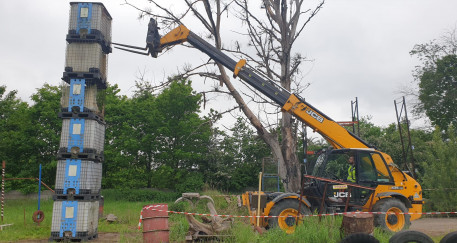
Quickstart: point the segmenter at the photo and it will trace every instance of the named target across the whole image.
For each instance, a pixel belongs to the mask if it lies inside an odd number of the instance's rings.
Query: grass
[[[290,242],[296,242],[329,243],[341,241],[340,230],[342,216],[337,217],[322,217],[320,221],[318,217],[309,217],[305,219],[304,223],[297,228],[294,234],[288,235],[278,229],[271,229],[262,234],[255,233],[247,218],[234,218],[232,229],[223,234],[233,236],[223,242]],[[41,209],[45,215],[45,219],[39,226],[31,220],[33,212],[37,210],[37,200],[7,200],[5,206],[4,224],[14,223],[0,232],[0,242],[7,242],[23,240],[48,239],[50,235],[53,201],[47,200],[41,202]],[[138,201],[123,200],[114,196],[115,191],[108,191],[104,205],[104,214],[115,214],[119,221],[112,223],[103,220],[99,220],[98,232],[104,233],[109,232],[116,233],[119,242],[142,242],[142,233],[137,228],[141,209],[144,205],[165,202],[152,200]],[[216,191],[206,191],[204,195],[209,195],[215,200],[215,208],[219,214],[242,215],[248,215],[246,207],[237,208],[236,198],[232,197],[230,203]],[[189,225],[183,214],[170,214],[169,222],[170,230],[170,242],[185,242],[185,238]],[[207,200],[201,200],[193,205],[186,203],[175,204],[171,200],[166,202],[169,206],[169,210],[202,213],[210,213],[206,206]],[[382,243],[387,243],[392,234],[376,228],[373,235]],[[434,241],[439,242],[439,237]],[[26,214],[24,219],[24,209]]]
[[[40,223],[40,227],[32,221],[32,215],[37,209],[37,200],[6,200],[5,204],[3,224],[14,224],[11,226],[5,227],[0,233],[0,241],[7,241],[5,242],[29,239],[40,239],[49,238],[50,234],[53,203],[52,200],[42,200],[40,209],[44,212],[44,221]]]

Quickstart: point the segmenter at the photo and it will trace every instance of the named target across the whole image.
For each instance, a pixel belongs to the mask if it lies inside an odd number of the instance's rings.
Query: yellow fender
[[[282,193],[271,201],[267,203],[265,208],[264,211],[264,215],[267,216],[269,215],[271,210],[276,203],[284,199],[294,199],[299,200],[300,196],[299,194],[293,193]],[[309,208],[311,208],[311,203],[305,198],[307,197],[302,197],[302,199],[300,201],[304,204]]]

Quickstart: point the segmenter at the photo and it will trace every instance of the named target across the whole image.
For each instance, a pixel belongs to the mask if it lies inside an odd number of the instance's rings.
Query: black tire
[[[380,227],[384,229],[392,232],[396,232],[408,229],[411,223],[409,214],[376,214],[374,220],[375,226]],[[374,212],[382,212],[401,213],[405,213],[409,212],[403,202],[398,199],[394,198],[387,198],[379,200],[374,206],[373,209]]]
[[[456,231],[449,233],[442,238],[440,242],[441,243],[456,243],[457,241],[457,231]]]
[[[347,236],[340,241],[340,243],[378,243],[381,242],[374,237],[374,236],[364,233],[355,233]]]
[[[299,201],[296,199],[282,199],[274,205],[269,214],[269,216],[283,216],[287,215],[296,216],[298,215]],[[285,218],[283,217],[268,218],[268,226],[271,228],[275,227],[279,227],[287,233],[293,233],[295,229],[296,222],[296,218],[292,217]],[[311,211],[305,204],[301,203],[300,208],[300,215],[310,215]]]
[[[418,231],[408,230],[406,231],[402,231],[397,233],[390,238],[389,243],[406,243],[410,242],[421,243],[434,243],[434,242],[430,237],[423,233]]]

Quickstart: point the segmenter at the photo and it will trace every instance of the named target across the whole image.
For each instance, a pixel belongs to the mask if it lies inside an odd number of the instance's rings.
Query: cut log
[[[352,215],[345,215],[344,214],[342,223],[341,230],[343,230],[344,234],[347,235],[355,233],[362,233],[371,234],[374,230],[374,223],[373,219],[374,219],[373,215],[369,214],[354,214]]]

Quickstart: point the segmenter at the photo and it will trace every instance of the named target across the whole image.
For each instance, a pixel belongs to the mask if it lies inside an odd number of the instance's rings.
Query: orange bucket
[[[143,219],[143,242],[148,243],[154,243],[169,242],[169,234],[168,217],[169,219],[168,212],[168,204],[154,204],[152,205],[147,205],[143,207],[143,211],[142,215]]]

